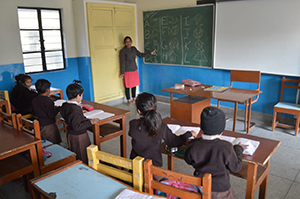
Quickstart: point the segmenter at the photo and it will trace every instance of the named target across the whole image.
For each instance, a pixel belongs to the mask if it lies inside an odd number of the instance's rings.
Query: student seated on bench
[[[212,177],[212,199],[216,199],[220,198],[225,199],[233,199],[233,193],[232,189],[230,185],[229,172],[237,172],[241,169],[242,163],[242,154],[245,146],[239,144],[234,146],[229,142],[219,139],[221,135],[225,128],[226,121],[225,120],[225,115],[223,111],[215,107],[207,107],[202,111],[201,118],[201,123],[200,125],[201,129],[204,133],[201,138],[192,140],[188,145],[184,158],[187,163],[191,165],[195,168],[194,175],[201,177],[206,173],[211,173]]]

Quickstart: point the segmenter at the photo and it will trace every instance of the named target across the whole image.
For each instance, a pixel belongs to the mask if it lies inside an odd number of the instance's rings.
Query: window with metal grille
[[[63,46],[62,28],[61,13],[59,9],[30,8],[18,8],[18,13],[20,33],[24,64],[25,68],[25,73],[43,72],[64,69],[65,67],[64,44]]]

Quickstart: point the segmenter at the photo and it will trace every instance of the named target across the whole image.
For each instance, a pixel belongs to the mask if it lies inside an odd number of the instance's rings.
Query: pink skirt
[[[140,85],[138,70],[134,70],[136,71],[125,72],[124,75],[124,83],[126,88],[132,88],[137,86]]]

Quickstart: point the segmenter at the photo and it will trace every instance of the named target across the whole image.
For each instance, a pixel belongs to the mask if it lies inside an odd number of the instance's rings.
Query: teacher
[[[156,54],[154,49],[152,52],[142,53],[137,50],[136,47],[132,46],[132,39],[128,36],[124,37],[124,42],[125,46],[121,49],[120,53],[120,57],[121,73],[120,77],[124,79],[125,88],[125,92],[127,101],[127,106],[131,106],[130,93],[129,89],[131,88],[132,103],[133,102],[134,103],[136,99],[136,88],[140,83],[139,78],[136,61],[135,62],[136,56],[143,57],[144,57]]]

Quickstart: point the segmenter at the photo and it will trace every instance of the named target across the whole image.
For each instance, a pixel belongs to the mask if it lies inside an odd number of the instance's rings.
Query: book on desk
[[[205,88],[204,91],[214,91],[221,92],[229,89],[231,87],[217,86],[212,86]]]
[[[197,133],[201,132],[200,131],[200,127],[186,126],[182,126],[175,124],[167,124],[168,128],[172,131],[172,133],[178,136],[179,136],[187,132],[188,131],[195,131]],[[194,139],[194,137],[192,136],[188,139]]]
[[[260,142],[258,141],[253,140],[244,138],[239,138],[228,136],[221,135],[220,139],[223,140],[225,140],[233,144],[234,145],[241,143],[242,145],[246,145],[247,146],[245,150],[244,149],[243,154],[249,155],[253,155],[253,154],[259,146]]]

